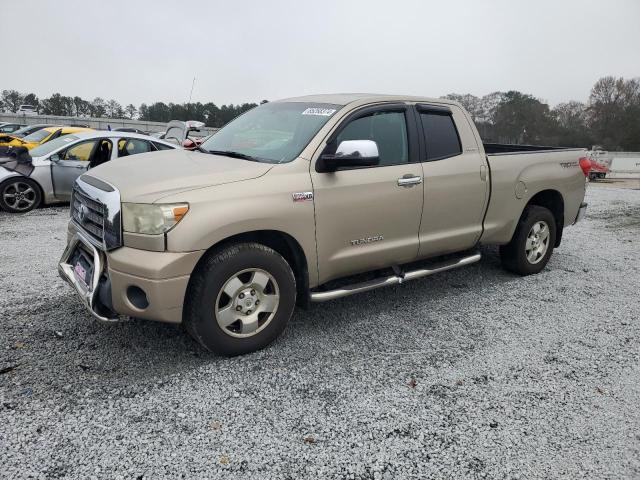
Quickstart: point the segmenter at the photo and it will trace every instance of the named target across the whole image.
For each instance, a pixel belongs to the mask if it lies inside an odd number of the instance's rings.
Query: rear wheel
[[[42,200],[42,196],[40,188],[36,182],[26,177],[17,176],[11,178],[0,184],[0,208],[11,213],[25,213],[39,206]]]
[[[192,277],[186,301],[184,320],[187,331],[202,345],[209,350],[224,355],[238,355],[261,349],[273,341],[284,329],[292,314],[296,298],[296,286],[294,274],[285,259],[272,249],[258,243],[241,243],[226,248],[205,258]]]
[[[546,265],[552,253],[555,244],[556,234],[556,225],[554,215],[546,208],[532,204],[525,209],[511,241],[506,245],[500,247],[500,255],[502,263],[505,269],[521,275],[528,275],[540,272]]]

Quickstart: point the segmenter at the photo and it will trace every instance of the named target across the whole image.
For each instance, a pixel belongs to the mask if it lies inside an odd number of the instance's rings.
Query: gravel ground
[[[108,327],[92,321],[66,284],[57,277],[56,264],[65,243],[66,207],[45,208],[24,216],[0,215],[0,474],[5,478],[425,478],[640,478],[640,295],[640,190],[603,187],[589,188],[587,220],[567,231],[544,273],[523,279],[501,271],[495,249],[483,249],[484,259],[474,266],[394,287],[297,311],[285,334],[267,350],[230,360],[205,353],[178,327],[138,320]]]

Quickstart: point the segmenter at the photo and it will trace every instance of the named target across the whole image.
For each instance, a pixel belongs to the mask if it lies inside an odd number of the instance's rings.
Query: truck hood
[[[257,178],[268,172],[274,165],[216,155],[182,150],[166,150],[168,151],[154,152],[134,155],[113,160],[91,170],[86,174],[109,183],[119,190],[122,202],[153,203],[168,195],[196,189]]]

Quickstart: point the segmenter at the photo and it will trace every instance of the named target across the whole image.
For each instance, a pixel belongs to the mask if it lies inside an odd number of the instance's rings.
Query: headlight
[[[185,203],[175,204],[152,204],[130,203],[122,203],[122,216],[123,230],[127,232],[146,234],[161,234],[167,232],[172,228],[185,216],[189,209],[189,205]]]

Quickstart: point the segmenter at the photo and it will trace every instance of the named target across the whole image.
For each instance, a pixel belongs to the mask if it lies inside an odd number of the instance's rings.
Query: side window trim
[[[169,146],[164,144],[164,143],[152,141],[152,144],[155,149],[154,151],[160,151],[171,150],[174,148]]]
[[[416,110],[420,113],[428,113],[426,112],[434,113],[447,114],[452,115],[452,109],[446,106],[435,105],[421,104],[416,104]]]
[[[325,145],[322,149],[320,155],[335,142],[339,134],[353,121],[366,116],[379,112],[400,112],[404,113],[405,119],[405,125],[407,133],[408,160],[407,164],[416,163],[420,163],[420,152],[419,139],[420,135],[416,124],[416,120],[411,106],[403,103],[389,103],[387,104],[365,105],[352,112],[342,119],[327,138]],[[392,167],[390,166],[404,165],[404,163],[399,163],[394,165],[381,165],[362,167],[354,167],[344,168],[344,170],[362,169]]]
[[[418,127],[420,143],[420,154],[421,162],[425,162],[438,161],[456,157],[462,155],[463,151],[461,138],[454,118],[452,109],[446,106],[422,104],[417,104],[414,109],[416,120]],[[446,115],[450,117],[457,137],[459,148],[459,152],[455,154],[445,155],[432,158],[428,158],[427,140],[425,136],[424,126],[421,117],[421,113],[433,113],[441,115]]]

